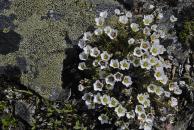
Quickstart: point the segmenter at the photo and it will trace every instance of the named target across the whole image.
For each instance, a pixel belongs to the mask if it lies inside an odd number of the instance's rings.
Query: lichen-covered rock
[[[21,35],[22,39],[19,46],[18,50],[13,52],[9,52],[5,55],[0,55],[1,66],[11,65],[15,65],[19,67],[22,74],[20,79],[22,84],[29,87],[33,89],[37,92],[42,96],[47,98],[52,97],[53,92],[53,88],[61,88],[62,84],[61,76],[63,68],[63,61],[66,58],[65,53],[65,49],[71,46],[67,43],[75,43],[82,33],[87,30],[88,27],[92,25],[95,14],[99,11],[103,9],[110,10],[111,7],[115,7],[119,6],[118,2],[113,0],[109,0],[105,2],[105,4],[103,0],[92,1],[88,0],[47,0],[38,0],[34,1],[30,0],[16,0],[12,1],[9,9],[4,11],[4,15],[9,16],[14,14],[16,16],[14,20],[14,24],[17,28],[14,31]],[[68,36],[68,39],[64,38]]]

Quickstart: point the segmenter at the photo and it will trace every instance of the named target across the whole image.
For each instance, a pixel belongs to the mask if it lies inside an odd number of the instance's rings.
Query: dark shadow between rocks
[[[13,31],[7,32],[9,33],[3,33],[1,30],[0,33],[0,54],[6,55],[7,54],[12,53],[19,50],[19,45],[21,40],[21,36],[15,32]]]

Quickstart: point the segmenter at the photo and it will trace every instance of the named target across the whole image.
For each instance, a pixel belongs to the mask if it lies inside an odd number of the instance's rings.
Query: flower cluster
[[[153,14],[147,14],[141,17],[141,22],[137,22],[137,18],[131,11],[123,12],[116,8],[115,13],[116,17],[113,25],[107,25],[112,17],[105,11],[100,13],[99,17],[95,18],[96,28],[94,32],[85,32],[82,39],[80,39],[78,45],[83,51],[78,55],[81,61],[78,66],[78,69],[82,71],[86,70],[92,74],[91,79],[81,80],[78,89],[84,93],[82,98],[89,109],[93,109],[99,112],[99,108],[104,111],[98,116],[98,120],[103,124],[108,124],[112,123],[122,129],[129,129],[134,123],[145,130],[151,130],[155,120],[161,119],[163,123],[167,120],[169,114],[174,114],[178,109],[178,95],[182,95],[182,89],[178,82],[171,79],[168,75],[168,71],[173,67],[170,59],[168,59],[168,55],[162,41],[166,40],[168,35],[167,31],[159,27],[158,23],[164,16],[162,12],[153,11]],[[169,18],[170,23],[178,20],[174,15]],[[165,113],[160,109],[161,108],[165,109]]]

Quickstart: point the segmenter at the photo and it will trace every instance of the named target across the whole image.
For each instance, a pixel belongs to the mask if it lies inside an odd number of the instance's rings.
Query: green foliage
[[[179,34],[180,41],[183,43],[186,43],[189,36],[194,35],[194,21],[185,21],[183,25],[183,29],[182,30]]]

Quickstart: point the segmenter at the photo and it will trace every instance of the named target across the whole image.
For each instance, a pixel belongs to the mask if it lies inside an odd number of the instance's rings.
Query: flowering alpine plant
[[[97,18],[95,18],[96,29],[92,32],[85,32],[82,39],[80,39],[78,45],[83,51],[79,54],[80,62],[77,68],[81,71],[87,71],[91,76],[86,80],[89,82],[80,82],[78,86],[79,91],[84,94],[82,98],[88,109],[93,109],[97,114],[96,118],[101,125],[109,124],[119,129],[134,129],[138,128],[146,130],[150,130],[157,126],[164,128],[164,124],[171,124],[175,123],[176,114],[181,110],[179,104],[181,101],[182,90],[183,86],[187,85],[185,81],[178,81],[178,79],[173,77],[170,73],[173,65],[172,60],[168,58],[169,56],[164,45],[162,44],[164,40],[168,39],[167,35],[171,35],[167,31],[160,28],[158,24],[165,16],[162,11],[154,10],[150,14],[146,14],[139,16],[133,14],[133,12],[116,9],[114,15],[109,16],[108,11],[101,12]],[[177,19],[174,15],[169,17],[169,22],[173,23],[177,21]]]

